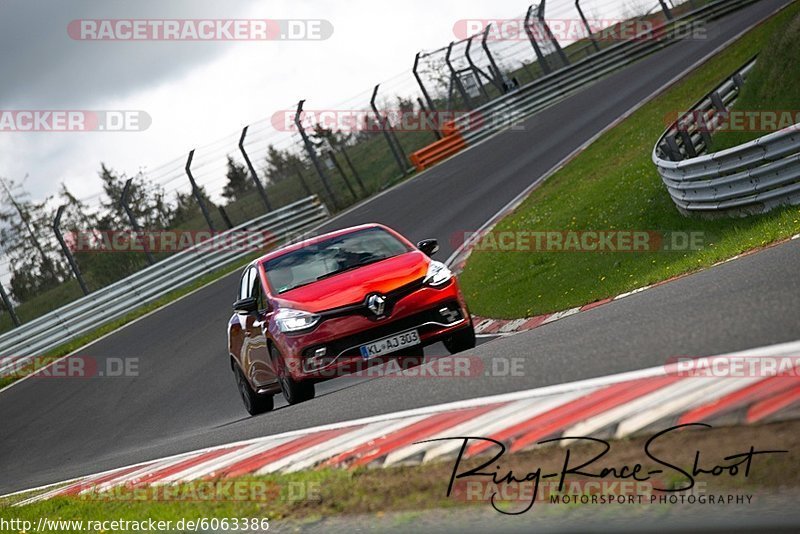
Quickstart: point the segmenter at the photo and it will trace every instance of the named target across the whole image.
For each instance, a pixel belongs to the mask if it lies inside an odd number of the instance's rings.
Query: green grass
[[[757,62],[740,94],[733,109],[747,111],[789,111],[796,116],[800,107],[800,42],[800,17],[795,17],[783,31],[776,32],[761,52]],[[766,131],[726,131],[715,134],[712,139],[711,151],[717,151],[744,143],[770,133]]]
[[[708,266],[744,251],[771,243],[800,231],[800,209],[793,207],[742,219],[708,220],[684,217],[679,214],[662,183],[650,158],[653,145],[666,127],[664,118],[667,114],[690,106],[767,45],[774,34],[785,34],[790,27],[798,39],[797,26],[788,24],[800,9],[800,5],[794,4],[753,30],[668,91],[642,107],[629,118],[605,134],[535,191],[512,213],[496,226],[495,231],[588,230],[628,230],[705,232],[704,249],[681,252],[499,252],[477,251],[472,254],[461,277],[462,285],[473,312],[480,315],[501,318],[516,318],[557,311],[589,303]]]

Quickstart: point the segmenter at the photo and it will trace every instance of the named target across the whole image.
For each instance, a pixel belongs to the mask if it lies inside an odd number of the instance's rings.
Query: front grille
[[[302,353],[305,358],[312,357],[317,348],[326,347],[327,356],[322,359],[328,363],[336,359],[339,355],[343,356],[358,355],[358,346],[385,337],[417,327],[425,323],[432,322],[448,325],[464,319],[457,301],[453,300],[438,304],[436,307],[395,321],[377,326],[350,336],[343,337],[324,344],[317,344],[304,349]],[[353,349],[347,353],[341,354],[344,350]],[[444,313],[439,311],[444,308],[448,310]]]

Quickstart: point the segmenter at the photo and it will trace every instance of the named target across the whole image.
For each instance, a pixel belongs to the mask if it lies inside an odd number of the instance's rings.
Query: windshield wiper
[[[373,258],[364,260],[360,262],[322,275],[316,278],[317,281],[351,270],[386,259],[387,258]]]

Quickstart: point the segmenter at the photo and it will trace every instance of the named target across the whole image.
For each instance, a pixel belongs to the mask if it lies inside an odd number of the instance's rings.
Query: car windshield
[[[279,294],[337,274],[408,252],[410,248],[390,233],[380,228],[368,228],[329,239],[280,256],[265,263],[265,268],[271,287]]]

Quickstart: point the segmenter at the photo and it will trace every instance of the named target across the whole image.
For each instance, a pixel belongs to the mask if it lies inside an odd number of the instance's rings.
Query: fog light
[[[325,356],[327,351],[325,347],[321,347],[314,350],[313,356],[312,356],[304,361],[304,371],[307,372],[313,371],[322,367],[324,367],[324,363],[321,359]]]
[[[445,318],[448,323],[453,323],[461,319],[461,315],[460,310],[456,309],[451,309],[446,306],[439,309],[440,315]]]

